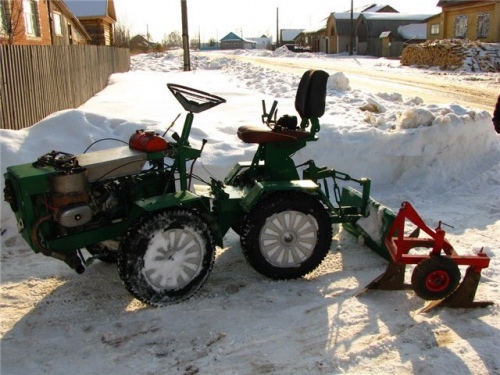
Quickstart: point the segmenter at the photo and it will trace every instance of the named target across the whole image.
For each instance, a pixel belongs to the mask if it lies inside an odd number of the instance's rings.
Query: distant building
[[[272,42],[272,38],[265,35],[260,36],[262,37],[254,38],[246,38],[250,41],[254,41],[256,44],[256,49],[271,49]]]
[[[281,29],[280,32],[280,37],[278,43],[278,47],[280,47],[287,44],[295,44],[295,38],[305,29]]]
[[[419,27],[415,24],[422,24],[421,30],[426,30],[427,20],[435,15],[429,14],[413,14],[391,13],[371,13],[367,12],[360,15],[356,23],[355,33],[356,37],[356,46],[357,54],[381,57],[396,57],[401,55],[405,43],[407,43],[417,35],[413,31],[409,38],[410,24],[414,31]],[[425,40],[425,36],[423,36],[421,41]],[[407,36],[403,35],[406,30]],[[408,26],[405,28],[400,28],[403,26]]]
[[[231,31],[229,34],[228,34],[220,40],[220,48],[224,50],[225,49],[255,49],[258,44],[254,41],[240,37]]]
[[[147,52],[153,49],[156,45],[156,43],[150,42],[142,35],[138,34],[139,35],[136,35],[130,39],[130,50],[132,51],[136,51]]]
[[[297,46],[309,48],[311,52],[317,52],[326,51],[327,49],[326,42],[327,44],[326,31],[326,18],[316,25],[304,30],[295,37],[294,41]]]
[[[352,29],[351,28],[351,13],[350,9],[348,11],[331,13],[327,20],[327,25],[326,37],[327,41],[321,49],[321,52],[334,54],[344,52],[348,52],[350,46]],[[352,21],[354,28],[360,15],[367,13],[400,13],[395,9],[388,5],[383,5],[371,4],[365,6],[354,8],[352,15]],[[356,42],[354,39],[354,47],[356,50]]]
[[[439,24],[434,21],[434,30],[439,29],[438,37],[442,39],[462,39],[479,40],[483,42],[500,42],[500,29],[498,26],[500,23],[500,0],[480,1],[464,1],[442,0],[436,5],[442,7],[442,12]]]

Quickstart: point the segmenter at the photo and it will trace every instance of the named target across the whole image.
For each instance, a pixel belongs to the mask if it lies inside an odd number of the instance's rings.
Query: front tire
[[[311,272],[319,266],[329,251],[332,239],[332,228],[328,212],[317,197],[303,192],[289,191],[268,194],[255,205],[245,218],[241,230],[241,243],[244,255],[249,263],[255,270],[263,275],[273,279],[293,279],[301,277]]]
[[[134,225],[130,228],[120,244],[118,263],[119,274],[129,292],[140,301],[157,307],[179,302],[190,297],[203,285],[212,269],[215,257],[215,243],[211,232],[208,226],[195,211],[183,208],[175,208],[139,218]]]

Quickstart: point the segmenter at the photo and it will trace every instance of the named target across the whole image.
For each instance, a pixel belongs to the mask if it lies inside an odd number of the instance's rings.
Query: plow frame
[[[490,258],[481,249],[477,255],[465,256],[458,255],[452,246],[445,237],[445,231],[440,227],[444,224],[440,221],[434,231],[428,227],[420,216],[410,203],[404,201],[385,238],[385,245],[390,257],[389,263],[385,272],[375,279],[357,294],[363,294],[367,289],[398,290],[416,289],[414,285],[405,283],[405,271],[406,265],[417,265],[432,258],[446,258],[450,260],[457,266],[468,266],[462,282],[446,296],[437,300],[433,300],[420,311],[425,312],[439,306],[444,306],[452,308],[462,308],[485,307],[491,305],[493,301],[474,301],[475,296],[481,276],[481,270],[489,266]],[[405,225],[408,220],[417,227],[410,235],[405,235]],[[408,254],[414,248],[427,248],[431,250],[426,254]],[[421,230],[431,238],[418,238]]]

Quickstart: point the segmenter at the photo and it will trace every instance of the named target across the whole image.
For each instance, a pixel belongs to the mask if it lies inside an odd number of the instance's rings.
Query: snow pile
[[[257,274],[244,260],[237,235],[231,231],[224,238],[225,247],[218,250],[214,270],[199,293],[184,303],[160,309],[149,308],[128,295],[113,265],[96,262],[82,275],[77,275],[62,262],[33,253],[18,235],[14,215],[4,201],[1,207],[1,302],[2,373],[9,374],[75,374],[103,373],[178,374],[322,374],[429,373],[448,372],[452,366],[455,374],[491,374],[500,372],[499,344],[500,316],[497,300],[500,292],[500,266],[498,240],[500,233],[500,139],[493,131],[490,113],[456,104],[440,105],[429,103],[419,96],[407,97],[394,92],[369,93],[347,87],[351,84],[327,68],[336,58],[319,57],[307,62],[331,74],[319,139],[293,155],[297,165],[313,158],[319,166],[326,165],[354,176],[372,178],[372,196],[394,211],[404,200],[409,200],[432,228],[441,220],[454,227],[446,227],[447,237],[461,255],[476,253],[480,248],[491,257],[490,267],[483,271],[476,299],[496,301],[494,305],[483,309],[440,309],[428,314],[418,314],[424,302],[411,291],[371,291],[355,298],[356,293],[387,268],[385,261],[342,230],[338,230],[325,262],[305,279],[275,283]],[[208,140],[194,174],[222,178],[237,161],[251,160],[257,146],[243,143],[235,136],[239,125],[260,124],[262,101],[279,100],[279,115],[295,114],[294,97],[301,74],[272,70],[240,60],[241,54],[193,55],[193,72],[182,72],[182,56],[176,53],[163,55],[134,55],[132,72],[112,75],[108,87],[77,109],[57,112],[32,127],[21,131],[0,130],[1,169],[3,173],[9,165],[27,163],[52,150],[81,154],[91,143],[108,137],[124,141],[137,129],[148,129],[163,133],[179,113],[183,113],[166,138],[183,127],[184,111],[165,86],[170,82],[192,87],[224,97],[228,102],[195,116],[190,143],[199,149],[204,138]],[[119,141],[106,140],[93,145],[92,150],[121,146]],[[357,58],[368,69],[392,62]]]

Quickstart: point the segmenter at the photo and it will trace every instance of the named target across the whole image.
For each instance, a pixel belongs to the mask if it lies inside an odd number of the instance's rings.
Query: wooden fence
[[[128,49],[103,46],[86,45],[54,46],[18,46],[0,45],[0,128],[16,130],[31,126],[53,112],[65,109],[78,107],[106,86],[109,76],[114,73],[128,71],[130,64],[130,54]]]

